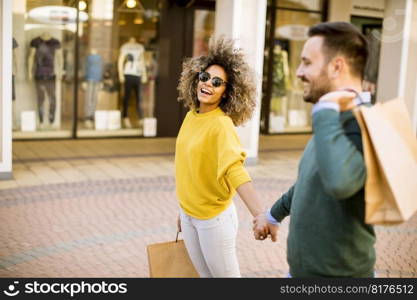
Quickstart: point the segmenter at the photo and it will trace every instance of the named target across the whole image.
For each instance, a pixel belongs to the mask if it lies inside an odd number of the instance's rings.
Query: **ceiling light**
[[[127,0],[126,5],[128,8],[132,8],[136,7],[137,4],[136,0]]]
[[[84,1],[80,1],[79,4],[78,8],[80,9],[78,10],[84,11],[87,7],[87,3]]]

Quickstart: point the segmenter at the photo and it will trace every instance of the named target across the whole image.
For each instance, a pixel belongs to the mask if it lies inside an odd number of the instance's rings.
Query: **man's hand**
[[[274,243],[277,239],[278,226],[269,223],[264,213],[261,213],[254,218],[253,221],[254,227],[253,225],[254,236],[256,240],[264,240],[269,234],[271,237],[271,239]]]
[[[344,90],[340,90],[336,91],[330,92],[322,96],[319,100],[319,102],[333,102],[338,104],[341,112],[343,111],[352,110],[356,105],[354,101],[353,100],[357,97],[355,93],[353,92],[348,91]]]

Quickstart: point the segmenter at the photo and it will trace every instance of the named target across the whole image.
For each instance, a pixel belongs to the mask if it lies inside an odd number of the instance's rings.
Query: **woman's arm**
[[[254,229],[253,227],[255,238],[257,239],[264,240],[270,233],[272,241],[276,242],[277,230],[277,226],[270,224],[260,216],[264,216],[265,210],[253,186],[252,182],[248,181],[248,182],[242,184],[236,189],[240,197],[243,201],[247,207],[254,218]]]
[[[255,217],[264,212],[265,210],[260,201],[251,181],[242,184],[237,188],[237,192],[249,210],[253,217]]]

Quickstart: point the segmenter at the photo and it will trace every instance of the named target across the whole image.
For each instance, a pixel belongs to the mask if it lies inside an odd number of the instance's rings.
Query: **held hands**
[[[267,238],[269,234],[270,235],[272,242],[276,242],[277,238],[278,226],[269,223],[264,213],[262,213],[253,218],[253,226],[254,236],[256,240],[263,240]]]
[[[356,105],[354,101],[352,101],[356,98],[356,94],[353,92],[345,90],[340,90],[336,91],[330,92],[322,96],[319,100],[319,102],[333,102],[339,105],[341,113],[343,111],[352,110]]]

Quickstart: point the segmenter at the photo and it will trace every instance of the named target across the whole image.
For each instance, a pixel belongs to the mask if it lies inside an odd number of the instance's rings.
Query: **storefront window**
[[[150,0],[83,0],[79,1],[63,0],[15,0],[13,4],[13,118],[14,139],[37,138],[113,136],[155,136],[157,123],[154,115],[158,49],[157,45],[160,1]]]
[[[154,117],[155,95],[155,82],[157,74],[157,31],[159,16],[157,5],[158,1],[124,1],[102,0],[88,0],[83,8],[88,15],[88,21],[82,24],[83,29],[80,33],[80,71],[79,76],[81,83],[78,96],[78,136],[156,136],[156,121]]]
[[[379,67],[379,62],[381,45],[381,41],[383,18],[378,18],[358,16],[351,16],[351,23],[354,25],[364,34],[368,41],[368,46],[372,55],[369,56],[365,69],[363,85],[363,89],[370,92],[372,97],[372,102],[375,103],[376,99],[377,83],[378,79]]]
[[[208,50],[209,39],[213,36],[214,32],[214,27],[215,11],[195,9],[194,14],[194,35],[193,42],[194,40],[193,47],[193,57],[202,55],[206,55]]]
[[[293,8],[297,8],[297,11],[284,9],[275,9],[275,24],[271,27],[273,38],[273,42],[268,44],[272,46],[271,56],[266,61],[272,60],[269,64],[270,71],[271,76],[268,80],[270,92],[269,106],[268,125],[267,133],[302,132],[306,132],[311,131],[311,106],[304,102],[303,97],[303,87],[301,82],[296,76],[296,71],[300,63],[300,57],[303,46],[307,38],[307,34],[309,27],[320,22],[322,17],[320,13],[301,10],[312,7],[304,5],[306,1],[278,1],[278,7],[284,6],[289,7],[290,2]],[[318,1],[316,6],[320,7]]]
[[[72,57],[64,55],[66,49],[71,48],[75,37],[77,9],[67,5],[65,1],[13,1],[13,91],[13,137],[18,138],[36,138],[71,137],[72,113],[73,79],[73,70],[74,62]]]

